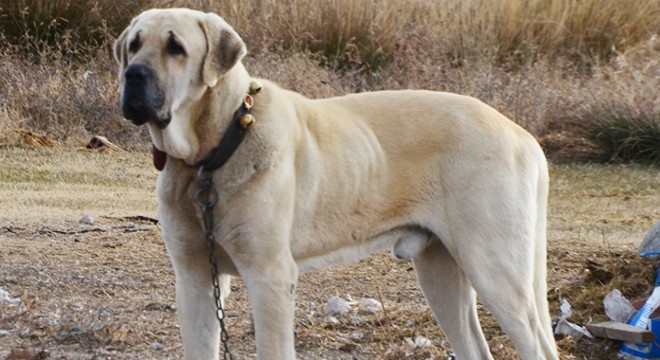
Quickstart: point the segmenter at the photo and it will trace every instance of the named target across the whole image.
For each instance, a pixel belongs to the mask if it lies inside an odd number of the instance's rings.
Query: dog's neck
[[[255,120],[251,113],[251,109],[254,103],[254,97],[261,89],[261,84],[257,82],[252,82],[240,106],[234,113],[231,121],[225,131],[217,146],[211,150],[208,156],[196,164],[195,167],[202,171],[212,172],[222,167],[230,158],[242,142],[248,129],[254,124]]]
[[[254,82],[245,85],[245,79],[250,79],[243,65],[239,63],[229,72],[223,76],[213,88],[209,88],[205,97],[206,107],[202,109],[199,115],[195,121],[198,126],[199,149],[201,154],[207,154],[203,159],[194,164],[186,165],[205,171],[213,171],[223,166],[242,142],[247,130],[254,122],[254,117],[249,113],[254,101],[254,97],[261,89],[261,84]],[[166,164],[167,154],[153,146],[153,162],[156,169],[162,170]],[[226,91],[226,89],[242,89],[246,89],[246,92]],[[227,96],[228,93],[235,96]]]

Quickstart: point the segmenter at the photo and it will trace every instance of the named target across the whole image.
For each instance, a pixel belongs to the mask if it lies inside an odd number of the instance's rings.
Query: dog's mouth
[[[123,116],[134,124],[139,126],[151,121],[161,130],[166,128],[169,124],[171,120],[171,116],[168,114],[165,116],[159,116],[157,111],[152,107],[147,105],[141,100],[135,98],[131,98],[123,102],[122,109]]]

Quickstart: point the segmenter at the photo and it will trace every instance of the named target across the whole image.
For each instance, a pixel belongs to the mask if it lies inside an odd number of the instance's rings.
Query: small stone
[[[361,313],[370,314],[375,314],[381,311],[382,309],[382,305],[378,300],[371,298],[362,298],[358,303],[359,308]]]
[[[350,304],[337,296],[334,296],[327,302],[324,308],[325,315],[342,315],[348,313],[351,309]]]
[[[362,312],[366,314],[375,314],[379,312],[380,312],[381,309],[377,307],[367,307],[363,309],[362,308]]]
[[[351,339],[358,341],[362,340],[364,338],[364,334],[361,332],[353,332],[351,335]]]
[[[82,216],[82,217],[79,221],[80,224],[83,225],[90,225],[94,224],[95,220],[91,215],[87,214],[86,214]]]
[[[432,342],[427,338],[422,336],[417,336],[413,341],[412,339],[406,337],[405,340],[408,345],[413,348],[423,348],[430,347],[432,346]]]
[[[19,298],[14,298],[10,296],[9,292],[8,292],[0,287],[0,305],[7,305],[3,307],[4,309],[10,311],[15,315],[24,313],[28,310],[27,305]]]
[[[365,319],[362,318],[357,316],[353,316],[352,318],[351,316],[350,323],[353,325],[359,325],[365,323]]]
[[[151,345],[151,347],[155,350],[159,351],[164,349],[164,345],[162,343],[158,342],[153,342]]]

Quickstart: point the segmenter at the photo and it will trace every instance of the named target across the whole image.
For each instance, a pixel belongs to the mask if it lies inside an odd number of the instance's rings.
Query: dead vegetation
[[[140,152],[101,152],[67,146],[27,146],[0,148],[0,194],[0,288],[24,304],[24,308],[3,301],[0,306],[0,359],[11,353],[34,359],[81,359],[104,358],[139,359],[180,359],[181,347],[177,325],[172,271],[154,219],[156,203],[152,191],[156,173],[147,154]],[[553,318],[559,314],[559,300],[568,299],[575,311],[570,320],[581,325],[604,320],[602,297],[616,287],[632,300],[646,298],[652,288],[655,261],[637,256],[637,246],[655,219],[659,218],[660,173],[654,168],[637,166],[555,165],[551,168],[552,184],[549,219],[549,295]],[[301,359],[445,359],[452,353],[423,299],[410,263],[396,261],[387,253],[380,253],[354,264],[302,275],[297,295],[296,346]],[[247,295],[240,280],[236,280],[228,305],[231,352],[239,359],[252,357],[256,350]],[[616,359],[617,343],[606,341],[568,338],[558,338],[562,359]],[[351,299],[374,298],[383,304],[383,311],[373,313],[354,312],[332,319],[324,314],[324,305],[333,295]],[[510,342],[484,308],[479,309],[486,336],[496,359],[517,359]],[[93,215],[95,223],[80,225],[79,220],[85,214]]]
[[[46,353],[46,358],[89,359],[94,357],[132,359],[180,359],[181,351],[173,292],[173,276],[156,227],[143,223],[149,230],[140,233],[115,230],[104,232],[54,232],[25,227],[0,230],[4,250],[0,262],[0,287],[22,300],[26,307],[23,311],[4,307],[0,327],[4,331],[0,357],[15,349],[27,349],[33,354]],[[296,345],[301,359],[446,359],[452,351],[434,322],[415,280],[411,264],[393,260],[389,254],[378,254],[354,265],[303,275],[297,295]],[[561,275],[553,274],[550,279],[552,315],[557,316],[559,298],[569,299],[576,312],[571,321],[583,324],[604,320],[602,297],[614,287],[621,286],[633,300],[647,296],[652,283],[653,262],[641,260],[632,248],[619,248],[612,254],[606,249],[585,247],[576,251],[553,241],[549,257],[552,268],[561,268]],[[236,281],[228,307],[231,350],[238,359],[253,357],[254,337],[246,293],[241,281]],[[616,359],[617,343],[601,340],[558,338],[563,359]],[[357,298],[372,297],[383,303],[384,311],[374,314],[353,313],[335,318],[324,316],[324,302],[334,295]],[[496,359],[517,359],[512,346],[485,309],[480,309],[482,324]],[[613,279],[604,285],[587,272],[587,257],[598,257],[612,271]],[[102,218],[97,225],[112,229],[121,229],[122,220]]]
[[[623,8],[618,0],[569,2],[563,1],[516,1],[496,2],[483,0],[403,1],[376,2],[369,0],[352,1],[349,6],[340,1],[288,1],[216,2],[202,0],[90,1],[49,0],[0,3],[0,35],[5,41],[0,48],[0,76],[5,79],[0,88],[0,144],[11,143],[6,134],[11,129],[22,129],[72,144],[97,134],[126,149],[146,148],[146,131],[135,131],[119,114],[116,66],[109,50],[115,35],[141,9],[151,7],[187,6],[221,13],[239,32],[248,44],[248,69],[253,75],[271,79],[314,98],[369,90],[419,88],[468,94],[482,99],[539,137],[547,152],[554,159],[638,162],[637,153],[645,154],[641,161],[657,165],[660,144],[656,141],[660,105],[658,96],[660,47],[660,6],[657,1],[645,0]],[[620,132],[623,141],[599,141],[578,131],[585,128],[592,132],[609,127],[609,118],[619,113],[623,122],[638,125],[627,132]],[[618,156],[626,145],[633,156]]]

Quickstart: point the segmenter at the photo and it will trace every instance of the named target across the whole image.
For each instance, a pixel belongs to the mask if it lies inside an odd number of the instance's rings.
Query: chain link
[[[217,259],[215,253],[215,237],[213,231],[213,209],[218,200],[218,193],[213,187],[212,176],[211,172],[204,171],[204,167],[200,166],[197,176],[200,186],[199,190],[195,194],[194,200],[202,212],[203,224],[207,243],[209,251],[209,260],[211,267],[211,271],[213,287],[213,293],[215,305],[215,314],[220,326],[220,338],[222,346],[223,360],[233,360],[233,356],[229,350],[228,343],[229,338],[225,323],[225,312],[222,303],[221,291],[219,281]]]

